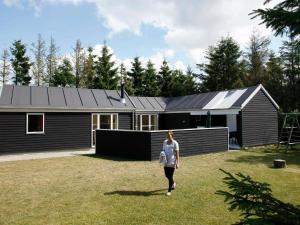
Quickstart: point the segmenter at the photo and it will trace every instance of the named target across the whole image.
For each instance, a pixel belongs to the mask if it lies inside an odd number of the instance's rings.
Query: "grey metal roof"
[[[126,93],[125,95],[126,103],[124,104],[120,102],[120,92],[115,90],[86,89],[74,88],[48,87],[22,86],[8,85],[4,85],[3,88],[0,99],[0,107],[21,107],[19,108],[26,107],[47,108],[52,109],[59,108],[63,108],[70,109],[68,108],[81,109],[89,108],[112,109],[133,109],[134,107]]]
[[[253,87],[248,87],[246,91],[243,94],[232,106],[235,107],[241,107],[241,106],[250,95],[254,92],[257,87],[258,86],[251,86]]]
[[[164,102],[164,98],[150,97],[144,97],[130,96],[130,97],[134,104],[136,108],[136,110],[149,111],[164,111],[166,106],[166,103]]]
[[[170,98],[167,104],[166,110],[175,110],[194,109],[201,109],[210,101],[216,96],[218,92],[208,92],[210,93],[205,93],[190,95],[187,96],[173,97]]]
[[[128,96],[126,92],[125,95],[126,105],[120,102],[121,91],[113,90],[87,89],[75,88],[45,87],[23,86],[5,85],[4,84],[0,98],[0,108],[29,108],[70,109],[94,109],[123,110],[150,111],[183,111],[204,110],[233,109],[241,109],[242,105],[247,103],[255,94],[260,89],[266,92],[271,101],[275,102],[263,87],[262,85],[233,90],[212,92],[184,96],[164,98],[166,97],[148,97]]]

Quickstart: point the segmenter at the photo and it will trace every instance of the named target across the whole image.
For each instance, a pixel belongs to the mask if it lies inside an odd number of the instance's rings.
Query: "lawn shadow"
[[[293,150],[289,150],[286,154],[283,150],[269,149],[265,149],[265,150],[258,152],[255,153],[259,153],[258,154],[252,155],[243,155],[239,156],[234,159],[228,159],[227,162],[241,163],[256,164],[264,164],[268,166],[273,168],[273,163],[274,159],[281,159],[286,160],[287,165],[300,165],[300,151],[295,149]],[[251,150],[250,151],[251,153],[251,151],[255,152],[255,151]],[[246,151],[248,150],[244,150],[242,151]]]
[[[91,154],[84,154],[80,155],[83,156],[97,159],[101,159],[115,161],[143,161],[138,159],[127,158],[112,156],[107,155]]]
[[[141,196],[148,197],[156,195],[163,195],[165,194],[160,192],[168,190],[166,189],[157,189],[159,190],[147,191],[135,191],[125,190],[121,190],[109,192],[104,193],[104,195],[113,195],[130,196]]]

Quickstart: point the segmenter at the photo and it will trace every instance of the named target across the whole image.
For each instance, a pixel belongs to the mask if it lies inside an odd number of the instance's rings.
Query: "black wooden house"
[[[4,152],[58,150],[62,149],[89,148],[95,145],[96,129],[141,130],[156,130],[198,128],[206,126],[208,117],[210,117],[211,127],[228,127],[231,134],[235,137],[241,146],[252,146],[276,143],[278,138],[278,127],[277,116],[279,107],[262,85],[242,89],[205,93],[186,96],[165,98],[161,97],[141,97],[124,95],[121,101],[121,91],[109,90],[50,87],[3,85],[0,89],[0,153]]]

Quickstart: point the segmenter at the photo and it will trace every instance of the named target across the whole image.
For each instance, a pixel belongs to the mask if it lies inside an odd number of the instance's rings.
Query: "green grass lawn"
[[[78,156],[61,158],[0,163],[0,224],[35,224],[104,224],[121,225],[168,224],[172,225],[181,224],[217,224],[231,224],[239,220],[239,213],[228,211],[223,197],[215,194],[216,190],[228,190],[222,182],[224,175],[219,170],[219,167],[231,172],[242,172],[250,175],[257,180],[271,183],[274,196],[286,202],[300,205],[300,151],[291,151],[287,154],[277,153],[270,148],[254,149],[246,151],[209,154],[182,158],[180,169],[176,171],[175,178],[178,187],[170,197],[165,196],[167,184],[163,174],[163,169],[157,162],[127,161],[86,156]],[[287,159],[288,169],[271,169],[272,161],[276,158]]]

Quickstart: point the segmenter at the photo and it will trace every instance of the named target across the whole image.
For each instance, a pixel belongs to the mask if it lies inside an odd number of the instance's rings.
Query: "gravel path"
[[[42,159],[60,157],[66,157],[79,155],[88,154],[95,154],[95,149],[83,149],[79,150],[75,150],[55,151],[40,152],[26,153],[20,153],[10,154],[0,155],[0,162],[14,161],[23,160]]]

